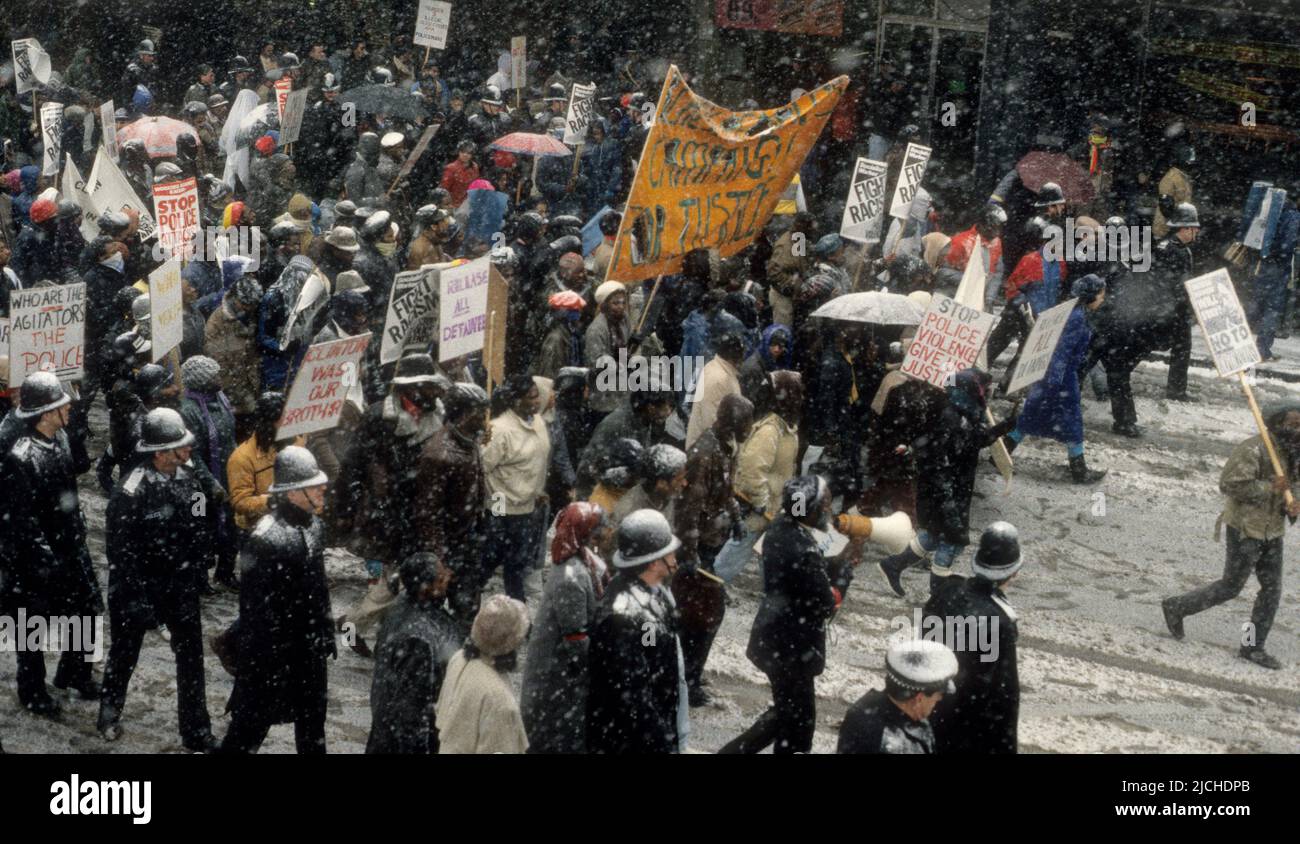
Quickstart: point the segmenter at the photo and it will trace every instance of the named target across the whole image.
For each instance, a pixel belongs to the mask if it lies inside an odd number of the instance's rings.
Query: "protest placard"
[[[475,260],[439,272],[439,360],[444,361],[481,350],[484,345],[487,326],[489,274],[490,263],[487,255]],[[504,329],[504,313],[499,318]]]
[[[308,90],[304,89],[289,92],[284,100],[283,113],[281,117],[280,140],[280,145],[285,146],[296,142],[299,138],[303,116],[305,112]]]
[[[150,324],[151,360],[155,363],[163,359],[173,349],[179,346],[183,338],[183,311],[181,281],[181,262],[174,257],[149,274],[148,281],[151,313]]]
[[[805,159],[849,82],[843,75],[781,107],[767,110],[734,111],[718,106],[692,91],[675,65],[669,68],[629,195],[607,278],[629,282],[680,272],[685,253],[697,248],[715,248],[723,259],[748,248],[771,217],[782,194]]]
[[[139,216],[139,233],[142,241],[146,241],[155,236],[157,226],[151,213],[140,200],[119,168],[106,154],[105,150],[101,149],[96,154],[95,164],[87,181],[87,191],[90,195],[97,212],[101,214],[107,211],[123,211],[129,208],[135,210]]]
[[[187,248],[199,229],[199,209],[197,183],[194,177],[155,184],[153,190],[154,207],[160,244],[165,255],[179,257],[187,254]]]
[[[292,91],[292,80],[287,75],[274,81],[273,85],[276,95],[277,118],[282,128],[284,124],[286,102],[289,95]],[[280,143],[281,147],[287,143],[281,137]]]
[[[85,283],[17,289],[11,293],[9,327],[10,385],[19,385],[30,373],[43,370],[54,372],[62,381],[79,380],[83,373],[85,318],[86,314]]]
[[[570,99],[566,115],[566,124],[563,142],[570,145],[584,144],[591,120],[594,114],[596,101],[596,84],[575,84],[571,90]]]
[[[0,317],[0,352],[7,356],[9,352],[9,319],[6,317]],[[7,376],[7,372],[0,372],[0,375]]]
[[[935,294],[909,346],[901,368],[901,372],[941,388],[946,386],[949,378],[959,371],[974,366],[980,351],[995,321],[994,315],[966,306],[942,294]]]
[[[35,89],[38,83],[44,84],[49,81],[52,67],[49,57],[35,38],[14,39],[11,43],[11,50],[15,75],[16,93],[21,95]]]
[[[909,142],[907,147],[889,211],[890,216],[907,219],[911,203],[921,185],[932,149],[916,143]]]
[[[276,439],[281,440],[332,428],[337,425],[350,392],[359,382],[360,362],[371,338],[370,332],[360,335],[325,342],[309,347],[294,378],[277,428]]]
[[[79,228],[86,241],[91,242],[99,233],[97,215],[86,189],[86,184],[70,154],[65,154],[65,161],[60,184],[60,188],[63,198],[73,200],[79,207]]]
[[[108,100],[102,104],[99,110],[101,129],[101,143],[114,163],[119,160],[119,153],[117,144],[115,120],[115,110],[113,100]]]
[[[426,345],[434,339],[433,326],[436,322],[439,272],[441,268],[450,268],[451,264],[426,265],[417,270],[406,271],[396,274],[392,288],[380,347],[380,364],[387,364],[398,360],[407,348],[418,343],[420,338],[428,338]]]
[[[1227,270],[1221,269],[1187,280],[1184,285],[1220,376],[1225,377],[1245,370],[1259,363],[1261,359],[1257,345]]]
[[[1076,305],[1076,299],[1070,299],[1039,314],[1035,320],[1019,354],[1019,360],[1007,392],[1015,392],[1042,379],[1046,373],[1057,345],[1071,313]]]
[[[511,69],[510,80],[512,89],[520,90],[526,87],[526,36],[516,36],[511,38]]]
[[[420,0],[413,39],[415,44],[435,49],[445,49],[447,41],[452,4],[435,0]]]
[[[62,159],[63,111],[64,107],[63,103],[47,102],[41,104],[40,109],[44,160],[41,174],[45,176],[57,175]]]
[[[856,163],[845,204],[840,233],[843,238],[864,243],[872,243],[880,241],[884,210],[887,169],[887,163],[860,157]]]

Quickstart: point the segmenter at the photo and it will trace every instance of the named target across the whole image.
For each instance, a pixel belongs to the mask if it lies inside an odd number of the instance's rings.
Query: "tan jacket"
[[[205,353],[219,364],[223,388],[236,414],[254,413],[260,388],[260,361],[256,345],[256,313],[247,325],[239,321],[228,302],[223,301],[221,305],[208,319],[205,326]]]
[[[1226,498],[1220,520],[1252,539],[1266,540],[1280,537],[1285,533],[1284,494],[1273,491],[1272,484],[1275,474],[1261,437],[1256,435],[1237,446],[1231,454],[1221,473],[1219,488]],[[1300,488],[1292,482],[1292,494],[1300,499]]]
[[[797,426],[789,426],[776,412],[770,412],[758,422],[741,448],[734,485],[736,494],[756,511],[746,518],[746,528],[753,530],[762,529],[779,511],[784,483],[796,475],[796,460],[798,448]]]
[[[527,750],[528,742],[519,707],[509,682],[498,670],[479,657],[467,660],[463,649],[450,659],[436,706],[436,722],[441,754],[522,754]]]
[[[812,268],[810,253],[812,244],[805,241],[802,246],[803,256],[793,254],[794,245],[793,232],[786,232],[774,243],[773,252],[767,264],[768,299],[773,311],[772,322],[793,326],[793,299],[799,287]]]
[[[1186,173],[1175,167],[1171,167],[1165,174],[1159,182],[1157,196],[1168,195],[1172,197],[1175,203],[1192,202],[1192,184]],[[1153,222],[1153,237],[1159,239],[1164,237],[1170,232],[1164,216],[1157,206]]]
[[[551,446],[549,432],[540,414],[535,414],[528,424],[510,409],[491,421],[491,442],[482,450],[482,462],[489,494],[488,511],[500,515],[519,515],[533,513],[537,499],[544,491]]]
[[[719,407],[724,397],[731,394],[741,394],[737,368],[720,356],[716,355],[701,370],[690,414],[684,446],[688,449],[713,425],[716,420]]]

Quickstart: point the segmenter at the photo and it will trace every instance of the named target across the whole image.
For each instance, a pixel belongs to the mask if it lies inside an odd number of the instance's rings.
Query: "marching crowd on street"
[[[1085,460],[1084,385],[1110,401],[1116,435],[1141,438],[1130,376],[1154,351],[1169,351],[1168,398],[1188,402],[1193,317],[1182,282],[1220,264],[1199,247],[1193,148],[1185,136],[1152,153],[1166,169],[1146,221],[1102,188],[1084,209],[1051,180],[1032,186],[1014,170],[976,207],[951,207],[933,182],[869,249],[840,237],[842,169],[869,149],[896,169],[907,142],[927,139],[884,82],[856,77],[802,170],[807,202],[779,211],[745,251],[725,259],[709,248],[686,252],[680,273],[639,284],[605,280],[662,81],[636,56],[593,70],[598,104],[577,160],[499,148],[514,133],[562,139],[573,82],[560,55],[540,59],[551,73],[515,94],[493,55],[482,55],[477,77],[449,79],[409,38],[336,44],[327,33],[299,44],[254,43],[223,66],[169,67],[149,37],[117,68],[83,48],[36,90],[17,97],[11,77],[0,99],[5,161],[0,200],[0,317],[16,290],[85,282],[84,374],[72,385],[40,370],[13,384],[0,368],[0,614],[107,616],[109,645],[103,674],[67,649],[47,687],[44,653],[17,652],[17,701],[34,715],[60,719],[64,694],[99,701],[97,732],[110,743],[132,729],[131,679],[147,636],[162,633],[175,656],[178,730],[189,751],[256,752],[273,725],[292,723],[299,753],[324,753],[330,664],[342,645],[374,662],[368,753],[676,753],[689,749],[691,710],[712,701],[706,666],[737,576],[757,573],[763,591],[745,653],[771,683],[772,706],[721,752],[811,752],[828,626],[856,586],[909,600],[930,616],[978,619],[996,629],[996,658],[922,638],[893,640],[882,658],[885,683],[852,705],[839,730],[840,753],[1016,753],[1019,716],[1014,579],[1035,576],[1013,524],[971,525],[971,500],[985,451],[1042,436],[1065,446],[1061,483],[1096,484],[1104,474]],[[311,345],[383,330],[397,273],[483,257],[508,284],[504,377],[494,383],[480,354],[443,360],[436,341],[383,365],[372,342],[337,428],[280,439],[287,395]],[[62,150],[84,175],[104,138],[95,114],[112,99],[122,172],[145,209],[157,184],[196,178],[203,235],[258,229],[260,259],[197,253],[182,272],[184,336],[177,354],[152,363],[148,275],[162,262],[135,209],[98,212],[88,239],[83,210],[43,168],[38,101],[64,103]],[[1239,595],[1252,571],[1261,584],[1245,659],[1279,669],[1264,645],[1280,598],[1283,532],[1300,512],[1300,404],[1268,410],[1287,475],[1277,477],[1259,435],[1239,445],[1221,474],[1228,556],[1222,580],[1162,604],[1170,632],[1181,639],[1185,619]],[[940,388],[899,372],[915,327],[825,319],[813,312],[843,294],[884,290],[926,305],[933,294],[954,295],[970,261],[980,262],[1002,315],[987,344],[987,367],[963,369]],[[1264,359],[1288,324],[1299,215],[1295,189],[1272,217],[1254,270],[1250,317]],[[993,417],[996,367],[1004,390],[1035,317],[1065,301],[1075,303],[1045,376]],[[1136,223],[1155,226],[1149,270],[1138,271],[1139,256],[1053,251],[1067,218],[1095,244]],[[602,368],[637,358],[706,362],[688,386],[652,373],[646,388],[610,387]],[[369,588],[354,607],[331,601],[325,549],[344,549],[363,561]],[[297,141],[281,145],[275,97],[282,79],[308,99]],[[92,556],[80,497],[96,484],[107,496],[104,561]],[[234,676],[226,735],[214,737],[204,678],[221,669]],[[173,153],[153,151],[130,127],[162,116],[174,120]],[[203,629],[201,605],[237,599],[238,618],[228,630]],[[303,307],[312,278],[328,287],[320,307]],[[482,212],[496,208],[500,231],[482,229]],[[91,410],[102,402],[109,424],[91,429]],[[1242,234],[1262,201],[1252,190]]]

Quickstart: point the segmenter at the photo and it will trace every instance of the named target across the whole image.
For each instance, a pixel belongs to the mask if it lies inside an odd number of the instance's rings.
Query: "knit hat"
[[[30,207],[29,214],[30,218],[33,223],[41,223],[54,217],[57,212],[57,206],[55,202],[46,198],[42,198],[35,201]]]
[[[568,311],[576,311],[580,312],[585,306],[585,300],[576,292],[569,290],[564,290],[551,295],[548,300],[548,306],[552,309]]]
[[[1105,280],[1094,274],[1089,274],[1076,279],[1073,283],[1071,289],[1071,296],[1080,299],[1086,304],[1091,304],[1106,288]]]
[[[269,134],[265,134],[256,141],[254,145],[255,149],[264,156],[270,157],[274,152],[276,147],[276,140]]]
[[[626,292],[626,287],[622,282],[614,281],[606,281],[597,288],[595,295],[597,306],[603,306],[603,303],[612,295],[619,292]]]
[[[484,603],[475,618],[469,638],[482,654],[489,657],[503,656],[515,652],[523,642],[530,626],[527,608],[524,603],[503,594],[495,594]]]
[[[182,364],[181,371],[182,383],[186,389],[202,392],[212,391],[220,387],[220,366],[214,359],[201,355],[196,355],[189,358]]]

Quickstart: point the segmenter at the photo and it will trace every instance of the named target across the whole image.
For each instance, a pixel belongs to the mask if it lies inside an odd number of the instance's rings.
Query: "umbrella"
[[[345,107],[351,103],[358,112],[365,114],[384,114],[394,118],[414,122],[429,116],[421,98],[402,87],[372,84],[358,87],[345,92],[338,99]]]
[[[148,155],[153,158],[173,157],[177,155],[177,138],[182,134],[189,134],[198,142],[197,132],[188,124],[168,117],[142,117],[117,131],[117,141],[119,146],[130,140],[137,139],[142,142]]]
[[[812,316],[824,318],[881,325],[897,325],[912,326],[919,325],[925,312],[917,302],[899,294],[872,291],[842,295],[831,300],[814,311]]]
[[[1087,171],[1083,166],[1065,154],[1035,151],[1027,154],[1017,163],[1016,168],[1023,185],[1032,192],[1037,193],[1045,182],[1055,182],[1060,186],[1067,202],[1075,204],[1087,203],[1094,198],[1095,192]]]
[[[488,148],[517,154],[535,156],[567,156],[573,154],[573,150],[549,135],[517,132],[502,137],[493,142]]]
[[[253,129],[257,123],[263,124],[263,128],[256,133],[258,138],[268,129],[274,129],[278,124],[278,114],[274,107],[274,103],[265,103],[254,108],[239,121],[239,129],[246,131]]]

